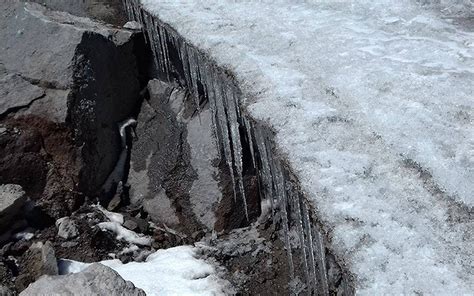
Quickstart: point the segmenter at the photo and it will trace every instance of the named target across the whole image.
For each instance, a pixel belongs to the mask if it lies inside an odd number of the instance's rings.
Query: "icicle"
[[[290,196],[294,209],[295,219],[302,252],[303,260],[304,273],[306,278],[306,282],[309,295],[313,291],[315,291],[310,274],[311,274],[309,269],[308,260],[308,256],[309,250],[305,240],[303,224],[301,212],[300,199],[296,190],[292,187],[289,191]]]
[[[156,20],[152,17],[151,19],[152,23],[152,33],[154,37],[154,46],[156,54],[156,56],[159,62],[160,70],[162,73],[166,74],[167,70],[165,67],[165,61],[163,57],[163,52],[162,37],[159,32],[158,26],[160,26],[154,21]]]
[[[158,56],[157,42],[156,38],[157,38],[155,30],[155,24],[153,20],[153,17],[147,14],[145,17],[144,23],[145,23],[150,45],[152,50],[152,54],[154,58],[156,66],[161,68],[162,69],[161,59]]]
[[[223,91],[224,97],[224,108],[225,108],[229,123],[232,145],[233,149],[234,163],[236,170],[237,177],[237,181],[241,195],[245,210],[247,221],[249,220],[248,213],[247,205],[244,188],[243,179],[242,146],[241,148],[240,136],[237,113],[236,108],[237,103],[234,97],[234,92],[232,88],[227,85]]]
[[[208,93],[207,91],[211,112],[212,112],[211,121],[212,127],[216,141],[216,144],[219,152],[223,148],[221,142],[220,144],[220,139],[222,139],[222,135],[221,127],[218,121],[217,107],[216,103],[215,84],[212,73],[209,65],[207,63],[205,66],[205,75],[204,80],[207,87]]]
[[[248,140],[249,147],[251,155],[252,163],[254,168],[257,168],[255,159],[253,141],[251,131],[252,126],[251,126],[250,122],[247,118],[243,117],[244,127],[245,128]]]
[[[183,41],[180,48],[180,52],[181,60],[183,64],[183,69],[185,82],[187,87],[189,88],[193,87],[191,85],[191,82],[189,70],[189,58],[187,52],[187,47],[188,47],[185,41]]]
[[[320,293],[325,296],[329,295],[329,291],[327,277],[326,262],[325,253],[325,249],[322,242],[322,236],[319,230],[315,228],[314,229],[315,233],[314,238],[314,243],[316,247],[317,253],[316,251],[318,268],[319,280],[319,285]]]
[[[198,114],[200,113],[199,95],[198,88],[198,78],[197,74],[198,70],[198,65],[195,51],[190,48],[192,47],[186,47],[187,55],[189,63],[190,80],[191,84],[190,87],[197,110]]]
[[[272,168],[273,176],[276,186],[277,193],[280,211],[281,217],[281,222],[283,227],[284,235],[285,246],[287,250],[287,254],[289,267],[290,280],[294,280],[294,264],[293,262],[291,245],[289,237],[288,217],[287,208],[286,210],[287,204],[287,200],[283,176],[280,163],[275,163]]]
[[[257,148],[260,157],[261,163],[260,178],[259,178],[262,182],[264,194],[263,196],[267,199],[270,199],[270,202],[272,210],[271,212],[273,220],[275,220],[275,205],[274,205],[272,193],[270,188],[271,184],[271,175],[269,161],[265,140],[260,127],[255,127],[255,133]]]
[[[229,173],[231,178],[233,189],[234,201],[238,200],[237,199],[236,194],[236,186],[233,166],[232,162],[232,158],[231,139],[229,134],[227,113],[226,115],[224,104],[224,100],[225,102],[224,94],[222,90],[222,85],[219,84],[218,76],[212,71],[214,90],[216,100],[217,122],[221,128],[222,138],[222,142],[225,160],[229,169]]]
[[[157,34],[159,38],[160,44],[160,54],[163,59],[163,73],[168,77],[170,70],[169,66],[170,64],[168,57],[168,53],[166,35],[165,31],[159,23],[157,29]]]
[[[309,257],[309,261],[310,273],[311,277],[314,281],[314,283],[313,287],[317,287],[318,285],[317,280],[316,269],[316,264],[314,256],[313,238],[312,231],[309,218],[309,213],[307,208],[304,202],[301,203],[302,210],[304,230],[305,230],[307,241],[306,239],[306,244],[308,247],[309,251],[308,253]]]

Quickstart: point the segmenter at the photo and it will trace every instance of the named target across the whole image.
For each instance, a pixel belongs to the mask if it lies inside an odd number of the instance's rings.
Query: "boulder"
[[[15,283],[18,290],[20,291],[26,288],[28,284],[38,279],[44,275],[58,275],[58,268],[56,256],[52,245],[48,240],[45,243],[39,242],[32,244],[28,250],[20,259],[20,275],[16,279]]]
[[[11,219],[18,213],[24,204],[26,200],[25,193],[20,185],[10,184],[0,185],[0,233],[7,230],[12,223]]]
[[[65,123],[74,131],[75,144],[80,151],[83,165],[79,188],[89,194],[95,194],[114,167],[120,153],[120,137],[117,131],[117,123],[129,117],[139,103],[140,82],[135,54],[136,47],[143,42],[140,32],[113,27],[84,17],[75,16],[68,13],[50,10],[40,4],[13,0],[3,3],[0,12],[0,111],[1,118],[14,112],[14,116],[31,115],[39,115],[54,122]],[[54,8],[59,5],[66,10],[83,5],[75,1],[42,1]],[[100,1],[88,1],[87,11],[98,11],[106,5]]]
[[[142,296],[146,295],[144,291],[134,286],[130,281],[126,281],[116,272],[110,268],[97,263],[90,266],[81,272],[72,274],[57,276],[46,276],[42,277],[37,281],[29,285],[29,287],[19,294],[23,296],[44,295],[49,295],[53,294],[60,295],[108,295],[112,296],[117,295],[133,295]]]
[[[69,217],[65,217],[58,219],[56,222],[56,226],[58,229],[58,236],[62,238],[67,239],[73,238],[79,235],[79,231],[77,226],[74,220]]]

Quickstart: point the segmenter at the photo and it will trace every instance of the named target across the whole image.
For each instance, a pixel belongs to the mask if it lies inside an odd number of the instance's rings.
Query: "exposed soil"
[[[0,136],[0,183],[5,184],[12,183],[21,185],[31,199],[36,200],[36,206],[53,218],[58,218],[68,215],[82,204],[84,197],[77,191],[78,177],[81,165],[77,155],[77,149],[74,145],[71,131],[66,125],[53,122],[37,116],[28,115],[15,118],[10,117],[1,122],[5,130]]]

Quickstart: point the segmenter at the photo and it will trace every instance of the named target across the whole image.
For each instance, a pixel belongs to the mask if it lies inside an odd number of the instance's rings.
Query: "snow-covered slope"
[[[193,45],[207,53],[220,66],[230,70],[235,76],[246,98],[245,104],[251,116],[265,121],[275,129],[278,147],[297,174],[304,190],[314,203],[318,216],[330,232],[333,251],[346,262],[349,269],[357,278],[357,292],[364,294],[403,293],[474,293],[473,257],[474,155],[474,31],[468,16],[473,14],[470,5],[458,7],[455,15],[420,6],[414,1],[364,1],[337,3],[330,1],[309,1],[305,4],[288,4],[292,1],[175,1],[142,0],[143,7],[173,28]]]

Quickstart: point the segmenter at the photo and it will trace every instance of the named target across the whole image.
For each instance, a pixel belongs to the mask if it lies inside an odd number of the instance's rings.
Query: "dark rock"
[[[58,268],[54,250],[51,243],[48,241],[45,243],[39,242],[32,244],[28,251],[20,258],[20,275],[16,278],[15,284],[18,291],[22,291],[32,282],[37,280],[43,275],[58,275]]]
[[[13,296],[15,295],[13,291],[7,287],[2,285],[0,285],[0,295],[3,296]]]
[[[125,220],[123,224],[124,227],[130,230],[131,230],[135,231],[138,227],[138,224],[132,220]]]
[[[80,243],[79,242],[75,242],[70,241],[66,242],[65,242],[61,244],[61,247],[66,248],[71,248],[76,246]]]
[[[0,185],[0,232],[7,230],[12,224],[11,219],[19,212],[21,208],[24,204],[26,200],[25,193],[20,185],[8,184],[4,185]]]
[[[90,266],[84,270],[78,273],[59,276],[45,276],[32,284],[24,291],[19,294],[24,296],[35,295],[49,295],[53,294],[64,295],[118,295],[136,295],[145,296],[144,291],[134,286],[130,281],[126,281],[116,272],[110,268],[97,263]]]
[[[117,190],[114,196],[109,202],[107,206],[107,210],[111,211],[115,211],[121,204],[121,197],[123,190],[122,182],[120,181],[117,187]]]
[[[10,269],[4,262],[0,261],[0,286],[7,289],[11,291],[12,288],[14,288],[13,281],[13,275]],[[0,295],[2,295],[3,296],[1,288],[0,289]]]
[[[36,3],[25,3],[18,1],[6,1],[0,12],[0,61],[2,77],[8,77],[9,93],[19,98],[1,102],[7,107],[28,105],[16,113],[47,116],[50,121],[66,122],[73,130],[76,148],[81,150],[82,165],[78,186],[81,190],[92,195],[100,188],[117,161],[120,151],[120,141],[116,124],[129,117],[139,102],[139,86],[137,67],[134,54],[135,40],[141,40],[134,32],[116,28],[81,17],[77,17],[63,12],[52,11]],[[72,196],[67,191],[61,192],[55,191],[46,193],[62,200],[75,201],[77,196]],[[46,1],[53,6],[57,5],[72,9],[76,1]],[[90,7],[95,12],[106,6],[98,1]],[[54,210],[61,211],[61,206]],[[38,96],[42,90],[44,95]]]

